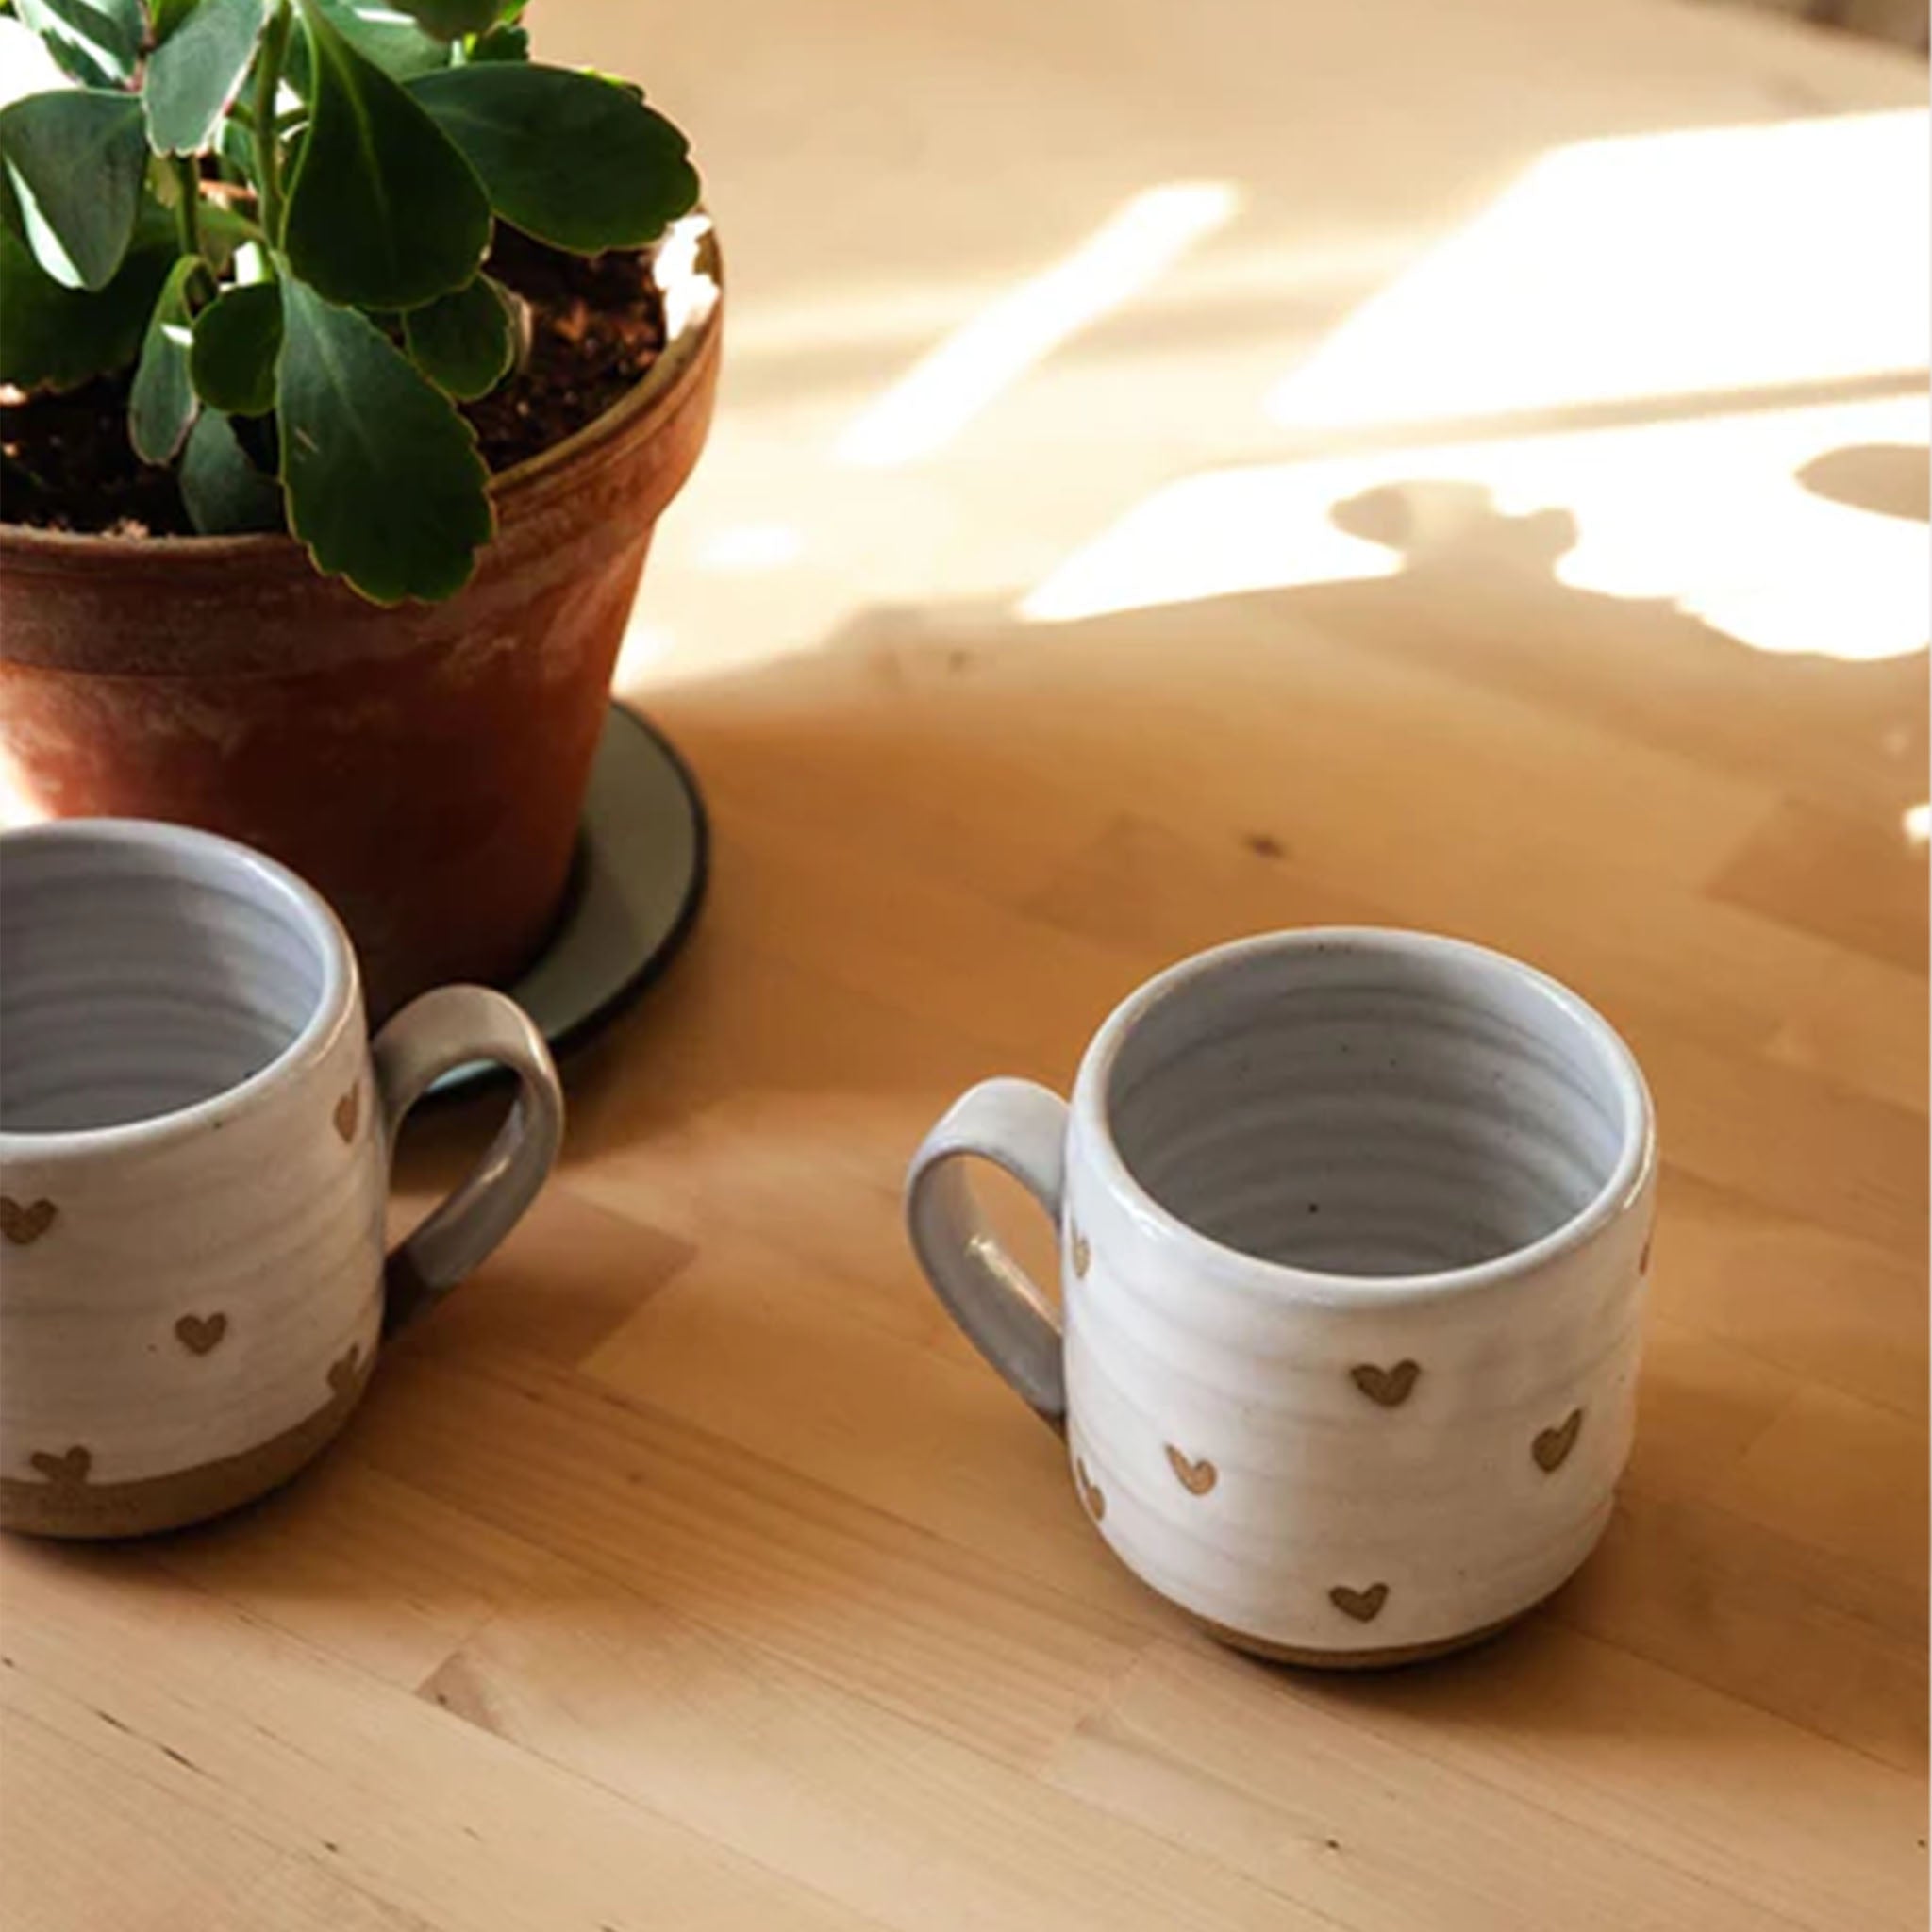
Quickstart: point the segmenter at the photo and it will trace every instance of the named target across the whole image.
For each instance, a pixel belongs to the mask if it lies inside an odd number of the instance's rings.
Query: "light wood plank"
[[[1726,1891],[1705,1875],[1693,1852],[1682,1865],[1641,1857],[1591,1823],[1565,1817],[1526,1794],[1407,1749],[1351,1721],[1347,1709],[1264,1694],[1211,1658],[1160,1643],[1058,1755],[1049,1774],[1057,1785],[1321,1907],[1341,1924],[1397,1928],[1469,1927],[1500,1932],[1547,1927],[1739,1928],[1804,1923]]]
[[[701,1836],[461,1724],[430,1706],[151,1570],[130,1573],[107,1555],[39,1550],[10,1553],[6,1591],[8,1664],[0,1673],[9,1739],[21,1719],[107,1758],[121,1775],[142,1779],[216,1821],[209,1852],[237,1832],[326,1869],[403,1916],[470,1932],[548,1932],[577,1924],[637,1932],[667,1923],[708,1929],[755,1924],[809,1932],[847,1932],[864,1921]],[[89,1902],[80,1916],[48,1923],[96,1925],[110,1922]],[[101,1891],[74,1890],[69,1898],[92,1901]]]
[[[1242,1694],[1340,1714],[1418,1757],[1474,1776],[1628,1845],[1633,1855],[1693,1873],[1769,1912],[1830,1928],[1919,1924],[1924,1902],[1922,1782],[1598,1641],[1566,1630],[1552,1618],[1442,1670],[1349,1681],[1250,1671]]]
[[[326,1871],[326,1848],[310,1857],[291,1853],[217,1818],[190,1798],[124,1767],[30,1717],[8,1713],[6,1750],[0,1754],[0,1915],[14,1932],[40,1932],[91,1924],[142,1932],[194,1927],[206,1932],[255,1932],[266,1924],[294,1932],[431,1932],[433,1921],[375,1899]]]
[[[1825,937],[1849,951],[1923,973],[1926,963],[1927,875],[1924,848],[1906,840],[1902,806],[1891,823],[1807,802],[1789,801],[1712,880],[1716,894]],[[1924,777],[1924,756],[1916,761],[1915,776]]]
[[[572,1606],[567,1616],[523,1615],[489,1625],[425,1689],[450,1708],[827,1892],[852,1901],[876,1923],[911,1932],[953,1932],[992,1924],[1023,1932],[1063,1926],[1111,1932],[1233,1932],[1237,1926],[1313,1932],[1328,1921],[1230,1872],[962,1747],[924,1726],[709,1631],[661,1617],[640,1618],[624,1598]]]
[[[1722,1486],[1719,1500],[1749,1519],[1906,1582],[1921,1584],[1926,1574],[1926,1428],[1840,1392],[1816,1387],[1798,1390],[1783,1412],[1748,1450]]]
[[[358,1453],[465,1513],[565,1558],[567,1566],[625,1585],[676,1614],[702,1622],[1017,1764],[1034,1760],[1131,1660],[1147,1601],[1129,1582],[1072,1596],[1035,1577],[1024,1560],[1003,1565],[611,1391],[539,1369],[453,1374],[418,1360],[373,1403],[358,1440]],[[1072,1541],[1094,1575],[1113,1567],[1104,1553],[1075,1536]],[[1043,1459],[1051,1441],[1033,1424]]]

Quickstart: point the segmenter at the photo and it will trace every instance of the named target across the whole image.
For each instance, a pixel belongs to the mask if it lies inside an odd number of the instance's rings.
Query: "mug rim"
[[[43,821],[0,831],[0,863],[27,844],[96,844],[125,851],[187,853],[205,867],[245,881],[255,901],[280,900],[312,941],[322,968],[322,984],[311,1013],[272,1059],[242,1079],[201,1099],[161,1113],[91,1127],[50,1129],[0,1128],[0,1158],[42,1162],[163,1145],[208,1126],[218,1115],[224,1122],[325,1058],[353,1012],[360,991],[355,954],[338,917],[317,891],[283,863],[239,841],[199,828],[160,821],[103,816]]]
[[[1628,1044],[1604,1016],[1574,991],[1537,967],[1493,948],[1448,936],[1409,928],[1340,925],[1282,929],[1226,941],[1183,958],[1144,981],[1117,1005],[1090,1043],[1076,1075],[1072,1109],[1093,1167],[1142,1230],[1211,1260],[1256,1291],[1292,1300],[1360,1307],[1452,1298],[1512,1281],[1586,1245],[1629,1210],[1651,1177],[1656,1162],[1656,1115],[1647,1084]],[[1197,1228],[1153,1195],[1131,1171],[1115,1140],[1108,1101],[1114,1066],[1127,1041],[1156,1008],[1188,991],[1192,983],[1234,960],[1264,955],[1315,952],[1341,947],[1406,958],[1453,958],[1542,995],[1597,1045],[1623,1109],[1623,1133],[1610,1171],[1587,1203],[1538,1239],[1480,1261],[1440,1270],[1383,1275],[1318,1270],[1250,1254]]]

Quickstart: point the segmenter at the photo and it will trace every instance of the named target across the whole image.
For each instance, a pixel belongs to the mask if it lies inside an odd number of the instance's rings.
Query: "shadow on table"
[[[1928,449],[1924,446],[1891,443],[1849,445],[1828,451],[1797,471],[1797,479],[1805,489],[1827,500],[1870,512],[1922,523],[1932,521],[1932,473],[1928,473]]]
[[[1925,783],[1926,658],[1861,662],[1761,654],[1667,604],[1579,592],[1552,575],[1576,534],[1567,511],[1503,516],[1479,486],[1437,480],[1389,486],[1336,505],[1337,525],[1403,554],[1396,576],[1241,594],[1053,625],[972,608],[875,609],[811,653],[664,691],[652,706],[708,787],[717,831],[713,897],[691,951],[630,1018],[572,1065],[573,1159],[596,1163],[603,1188],[684,1161],[721,1214],[792,1196],[852,1241],[827,1259],[802,1228],[797,1248],[833,1274],[858,1264],[919,1293],[897,1230],[902,1162],[925,1124],[967,1081],[1002,1068],[1062,1081],[1111,1001],[1166,958],[1259,925],[1413,916],[1368,841],[1359,877],[1325,878],[1297,862],[1311,829],[1363,814],[1389,837],[1441,844],[1444,805],[1464,786],[1508,800],[1484,763],[1503,755],[1557,777],[1581,733],[1603,733],[1604,756],[1680,756],[1693,804],[1699,773],[1818,801],[1890,837]],[[389,1474],[325,1468],[283,1501],[183,1544],[190,1569],[300,1601],[408,1589],[460,1607],[466,1592],[398,1556],[392,1574],[297,1567],[284,1585],[248,1544],[336,1542],[308,1529],[377,1495],[406,1524],[417,1483],[541,1546],[541,1471],[491,1457],[508,1486],[499,1503],[475,1504],[453,1416],[495,1407],[481,1393],[496,1368],[542,1355],[544,1282],[506,1256],[469,1317],[427,1324],[349,1435]],[[1505,1699],[1509,1728],[1587,1729],[1612,1718],[1543,1703],[1523,1687],[1563,1675],[1563,1646],[1591,1625],[1594,1568],[1556,1612],[1458,1659],[1373,1679],[1284,1676],[1331,1701],[1482,1725]],[[460,1106],[425,1122],[406,1161],[410,1184],[425,1191],[455,1174],[479,1141],[479,1107]],[[613,1539],[651,1537],[654,1473],[681,1456],[668,1433],[604,1520]],[[966,1444],[912,1438],[904,1404],[878,1422],[877,1456],[930,1465],[937,1484]],[[615,1251],[570,1290],[586,1332],[627,1315]],[[1899,463],[1821,458],[1813,487],[1893,500]],[[1657,1547],[1638,1520],[1642,1554],[1603,1559],[1612,1593],[1658,1575]],[[1715,1669],[1694,1624],[1659,1610],[1655,1644]],[[1515,798],[1503,841],[1541,832],[1533,787]],[[667,1249],[635,1283],[637,1303],[678,1258]],[[598,1426],[589,1410],[560,1424],[582,1452]],[[510,1585],[511,1600],[544,1600],[541,1568]],[[1026,1477],[1062,1490],[1065,1472],[1041,1453]],[[1780,1704],[1740,1658],[1736,1690]],[[1574,819],[1594,794],[1569,787],[1562,803]],[[648,1208],[622,1238],[649,1245]],[[1069,1502],[1065,1536],[1086,1534]]]
[[[874,608],[814,650],[645,696],[709,791],[718,832],[711,899],[691,956],[630,1019],[572,1069],[581,1146],[591,1149],[743,1089],[930,1092],[953,1068],[1012,1058],[1012,1044],[1058,1043],[1043,1073],[1071,1074],[1074,1048],[1142,969],[1235,931],[1357,911],[1405,919],[1399,889],[1365,862],[1357,875],[1318,882],[1295,864],[1307,829],[1352,813],[1428,842],[1442,805],[1497,750],[1534,773],[1561,761],[1537,748],[1542,724],[1607,768],[1627,750],[1681,757],[1687,775],[1729,776],[1897,839],[1902,813],[1925,795],[1926,655],[1869,661],[1759,652],[1660,599],[1624,599],[1570,588],[1553,575],[1577,532],[1567,510],[1501,515],[1480,485],[1426,479],[1380,488],[1334,506],[1336,525],[1402,555],[1393,576],[1247,592],[1045,625],[974,607]],[[991,1005],[1026,975],[1016,944],[1041,946],[1026,1040],[982,1040],[978,1055],[921,1041],[899,997],[912,974],[971,977],[960,902],[976,898],[1028,923],[1024,933],[992,919],[976,941]],[[1892,502],[1905,469],[1893,458],[1842,451],[1813,465],[1808,486]],[[758,1057],[715,1055],[705,1043],[723,1027],[758,1043]],[[1112,962],[1055,943],[1058,934],[1099,943]],[[809,1008],[819,993],[840,1024],[816,1027]],[[970,988],[953,1000],[972,1036]],[[798,961],[789,990],[773,953]]]

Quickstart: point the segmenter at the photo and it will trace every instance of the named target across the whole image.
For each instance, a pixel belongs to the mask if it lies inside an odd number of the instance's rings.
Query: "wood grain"
[[[1538,420],[1277,433],[1263,400],[1287,371],[1561,149],[1923,105],[1924,69],[1850,42],[1648,0],[1379,0],[1319,10],[1239,1],[822,7],[808,35],[756,0],[641,14],[548,0],[536,30],[551,57],[637,74],[695,136],[731,260],[732,361],[712,451],[658,539],[625,681],[691,758],[713,811],[712,898],[679,966],[570,1070],[573,1129],[559,1177],[498,1257],[385,1357],[351,1428],[307,1477],[234,1520],[147,1544],[0,1550],[0,1920],[10,1932],[937,1932],[1292,1928],[1292,1932],[1885,1932],[1924,1924],[1926,1751],[1926,874],[1902,818],[1926,796],[1926,658],[1766,652],[1657,597],[1578,591],[1553,568],[1554,505],[1485,511],[1474,541],[1411,543],[1378,579],[1305,584],[1285,534],[1280,588],[1036,625],[1016,600],[1153,491],[1201,469],[1538,431]],[[958,1091],[997,1071],[1064,1084],[1109,1006],[1172,958],[1251,929],[1349,921],[1433,926],[1515,951],[1579,987],[1634,1041],[1657,1093],[1665,1156],[1637,1450],[1600,1553],[1543,1610],[1467,1657],[1346,1683],[1233,1656],[1142,1591],[1092,1533],[1058,1441],[982,1365],[916,1275],[898,1221],[905,1159]],[[1023,375],[926,465],[874,474],[831,459],[842,428],[940,338],[1059,258],[1128,197],[1184,174],[1228,180],[1240,213],[1152,288]],[[1749,424],[1792,401],[1775,383],[1722,392],[1589,393],[1541,420]],[[481,1103],[413,1121],[403,1149],[400,1226],[464,1173],[491,1120]],[[720,532],[795,520],[798,560],[763,574],[717,565]],[[1912,373],[1792,366],[1800,400],[1885,397]],[[1371,539],[1443,501],[1395,483],[1332,509]],[[1777,270],[1782,212],[1762,208],[1727,241],[1727,275]],[[1427,332],[1417,348],[1450,372],[1470,344]],[[1052,1239],[1020,1208],[1024,1252],[1049,1269]],[[1873,230],[1859,245],[1906,257],[1924,239]],[[1878,594],[1801,558],[1830,595]]]

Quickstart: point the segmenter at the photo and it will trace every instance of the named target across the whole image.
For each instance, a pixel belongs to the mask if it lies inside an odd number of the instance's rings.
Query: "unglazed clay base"
[[[1393,1668],[1437,1659],[1483,1643],[1519,1623],[1540,1606],[1532,1605],[1511,1615],[1469,1631],[1421,1643],[1359,1650],[1328,1650],[1285,1645],[1223,1625],[1174,1605],[1192,1623],[1224,1645],[1271,1663],[1342,1672]]]
[[[241,1453],[165,1474],[122,1482],[92,1483],[80,1457],[50,1471],[42,1480],[0,1478],[0,1529],[67,1539],[124,1538],[156,1533],[215,1516],[256,1499],[291,1479],[332,1441],[348,1420],[365,1389],[375,1358],[373,1352],[358,1352],[354,1363],[345,1363],[328,1401],[303,1422]]]

